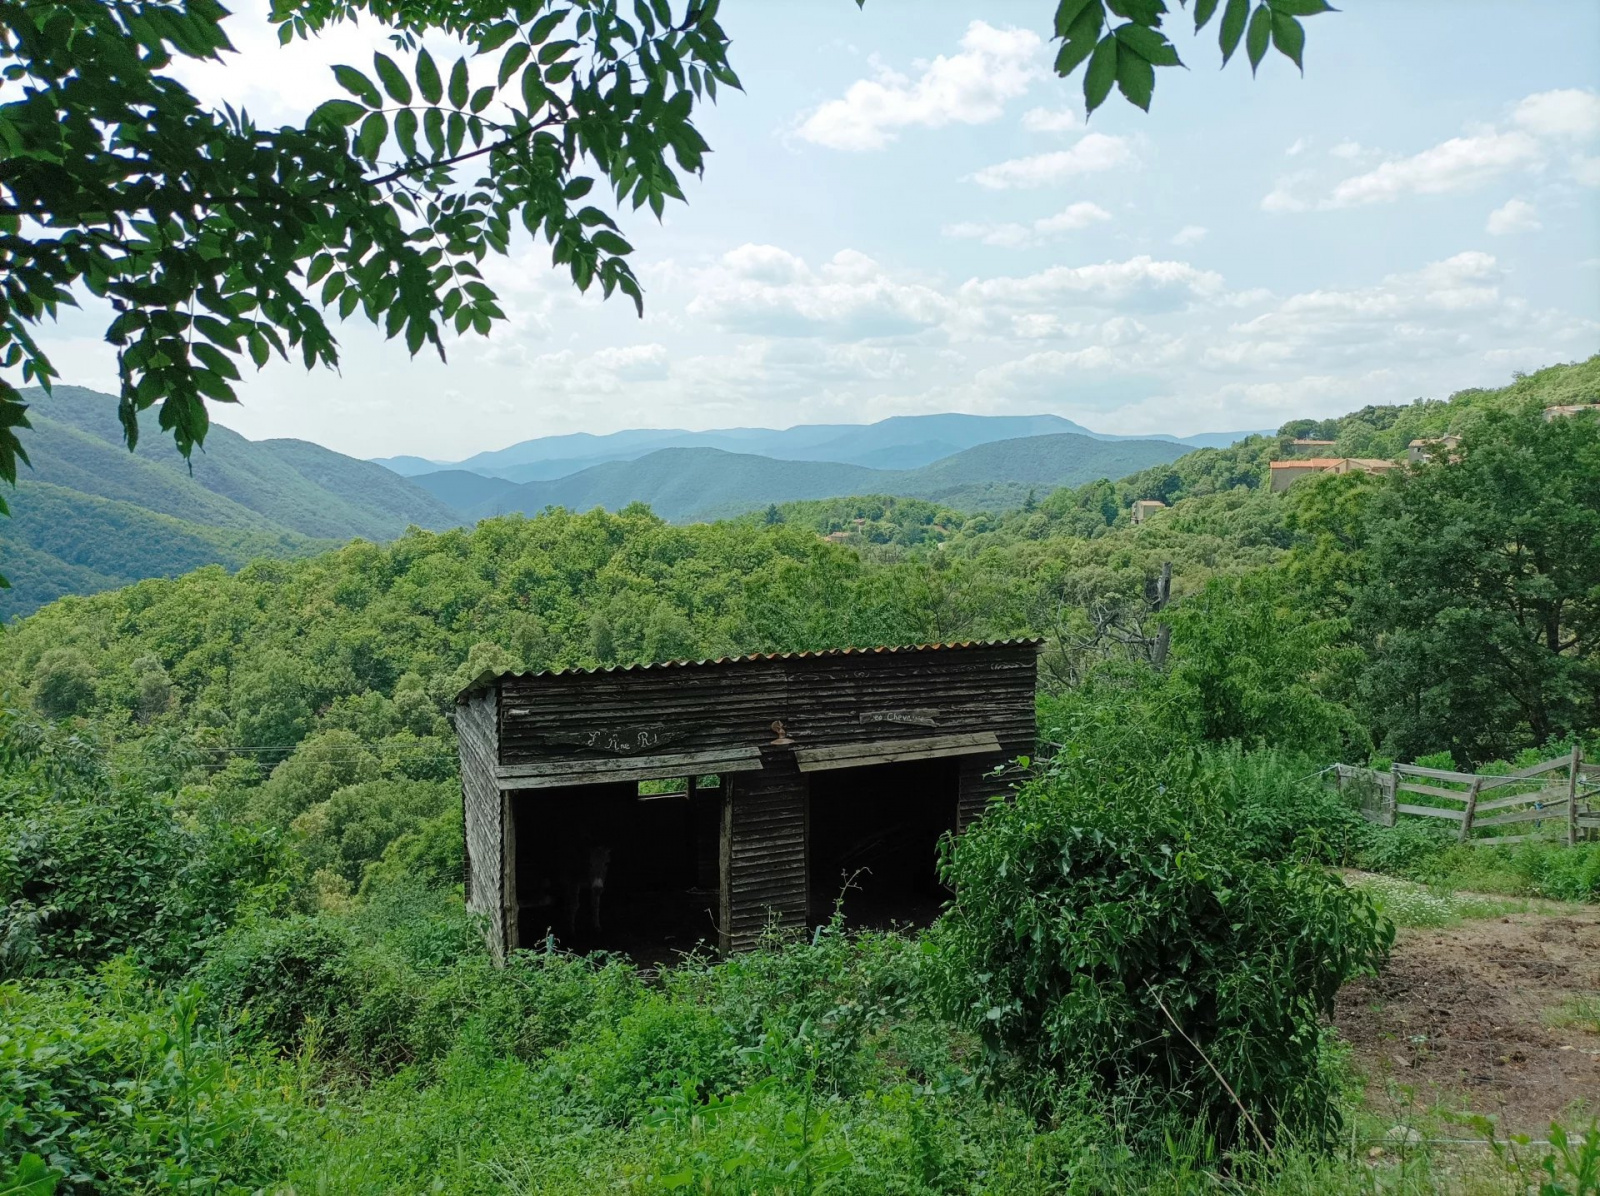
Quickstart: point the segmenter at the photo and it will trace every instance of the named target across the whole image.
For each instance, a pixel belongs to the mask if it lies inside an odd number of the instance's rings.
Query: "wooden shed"
[[[726,952],[752,947],[769,921],[795,928],[824,921],[845,889],[846,917],[858,923],[924,918],[939,907],[935,846],[941,834],[962,829],[1012,782],[994,774],[1007,761],[1034,752],[1038,640],[848,649],[559,672],[485,674],[459,694],[456,717],[465,817],[465,886],[469,908],[486,915],[492,951],[537,945],[553,934],[565,946],[663,953],[707,942]]]

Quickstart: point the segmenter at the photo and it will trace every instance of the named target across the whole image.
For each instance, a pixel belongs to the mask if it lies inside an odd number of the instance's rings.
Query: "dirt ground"
[[[1517,913],[1440,928],[1400,929],[1390,963],[1379,976],[1352,983],[1340,994],[1334,1021],[1354,1051],[1356,1069],[1368,1080],[1367,1104],[1381,1115],[1392,1109],[1398,1121],[1431,1111],[1466,1111],[1495,1116],[1502,1133],[1528,1133],[1541,1138],[1554,1118],[1570,1124],[1600,1112],[1600,1034],[1594,1033],[1595,1001],[1600,1000],[1600,909],[1562,907],[1548,912]],[[1575,1002],[1589,1002],[1586,1017],[1565,1026]]]

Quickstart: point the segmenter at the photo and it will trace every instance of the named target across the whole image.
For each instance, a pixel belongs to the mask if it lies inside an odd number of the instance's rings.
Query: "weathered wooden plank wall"
[[[1030,751],[1034,735],[1035,645],[1025,642],[875,654],[797,656],[600,672],[504,677],[500,684],[499,763],[509,765],[555,760],[609,760],[656,751],[679,753],[763,743],[772,740],[771,724],[778,720],[797,745],[833,744],[992,731],[1004,746],[1019,743]],[[630,751],[605,750],[621,737]]]
[[[497,958],[502,958],[508,945],[506,919],[508,909],[515,909],[515,894],[507,894],[507,847],[506,802],[495,779],[497,691],[490,689],[457,706],[455,717],[463,798],[464,832],[464,887],[468,908],[489,918],[488,941]]]
[[[763,755],[763,770],[729,777],[724,790],[721,880],[720,946],[724,952],[753,948],[770,919],[787,928],[805,928],[808,903],[807,809],[808,779],[798,771],[791,752],[771,747]]]

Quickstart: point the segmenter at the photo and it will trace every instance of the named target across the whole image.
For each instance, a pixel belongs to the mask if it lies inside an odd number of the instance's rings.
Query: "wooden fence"
[[[1496,846],[1532,839],[1553,840],[1571,845],[1600,833],[1600,765],[1585,762],[1581,748],[1575,747],[1569,754],[1497,776],[1397,764],[1388,772],[1340,764],[1329,772],[1340,789],[1358,797],[1364,818],[1392,827],[1400,816],[1441,819],[1456,823],[1461,843]]]

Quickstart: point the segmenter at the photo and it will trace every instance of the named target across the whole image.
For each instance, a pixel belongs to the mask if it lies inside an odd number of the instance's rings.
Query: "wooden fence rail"
[[[1476,774],[1396,763],[1388,772],[1341,764],[1328,771],[1338,788],[1358,798],[1364,818],[1393,827],[1401,815],[1445,820],[1457,824],[1460,842],[1475,845],[1500,845],[1534,839],[1550,839],[1570,845],[1600,833],[1600,764],[1585,762],[1580,746],[1568,754],[1500,775]],[[1501,835],[1497,828],[1531,824],[1529,831]],[[1402,800],[1415,794],[1421,801]]]

